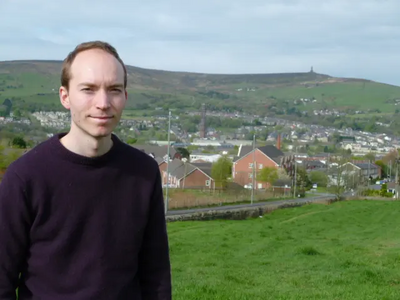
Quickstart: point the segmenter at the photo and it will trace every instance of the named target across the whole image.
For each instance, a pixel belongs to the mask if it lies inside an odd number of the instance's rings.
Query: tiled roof
[[[167,155],[168,151],[168,146],[147,145],[138,145],[134,144],[133,147],[138,149],[150,155],[150,154],[154,156],[155,157],[160,157],[162,158]],[[176,154],[176,150],[172,147],[170,147],[170,157],[172,157]]]
[[[284,155],[284,153],[280,150],[275,147],[276,146],[270,145],[265,145],[267,146],[259,147],[258,148],[258,149],[269,157],[273,159],[273,158],[277,158],[285,156]]]

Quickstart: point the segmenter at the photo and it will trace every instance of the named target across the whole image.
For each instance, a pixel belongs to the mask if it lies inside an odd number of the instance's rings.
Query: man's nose
[[[99,90],[96,96],[96,107],[100,109],[106,109],[110,107],[110,97],[107,91],[103,90]]]

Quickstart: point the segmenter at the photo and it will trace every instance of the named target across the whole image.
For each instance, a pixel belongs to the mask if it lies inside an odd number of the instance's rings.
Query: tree
[[[383,162],[388,165],[392,164],[393,165],[398,157],[399,157],[399,154],[397,150],[392,150],[382,158],[382,160]]]
[[[228,157],[224,155],[224,156],[220,157],[216,162],[212,164],[211,177],[215,180],[216,186],[217,187],[227,188],[226,187],[227,183],[232,173],[232,162]]]
[[[127,144],[131,145],[136,143],[137,142],[137,138],[128,138],[127,140]]]
[[[326,187],[328,183],[328,177],[326,173],[319,171],[312,171],[311,173],[310,171],[309,177],[312,184],[316,184],[321,187]]]
[[[297,190],[300,191],[304,191],[305,193],[305,190],[311,187],[311,183],[309,179],[308,175],[305,168],[303,167],[298,167],[296,173],[296,180]]]
[[[287,171],[283,168],[279,168],[277,171],[278,175],[278,179],[282,180],[287,181],[291,180],[291,177],[288,175]]]
[[[22,117],[22,114],[20,110],[19,109],[15,109],[13,113],[14,117],[18,118]]]
[[[375,160],[375,165],[379,166],[381,169],[381,176],[382,178],[386,178],[387,177],[389,172],[388,172],[389,170],[387,169],[389,169],[387,165],[381,160],[377,160],[376,162]]]
[[[374,162],[376,158],[375,154],[372,152],[370,152],[365,155],[365,159],[370,160],[368,161]]]
[[[27,148],[27,144],[25,140],[21,137],[17,136],[19,137],[14,137],[11,142],[11,145],[14,147],[22,149],[26,149]]]
[[[272,167],[265,167],[258,173],[257,178],[257,180],[263,182],[268,183],[272,186],[279,177],[277,169]]]
[[[176,151],[182,156],[182,158],[190,159],[190,153],[188,149],[180,147],[179,147],[177,149],[176,147]]]

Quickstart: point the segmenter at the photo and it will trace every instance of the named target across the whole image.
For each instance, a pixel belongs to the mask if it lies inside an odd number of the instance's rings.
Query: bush
[[[382,187],[385,186],[383,184],[381,189],[382,190],[376,190],[368,189],[363,191],[361,195],[363,196],[374,197],[386,197],[390,198],[393,197],[394,194],[390,192],[387,192],[387,188],[386,188]],[[385,185],[386,187],[388,186],[386,185]]]

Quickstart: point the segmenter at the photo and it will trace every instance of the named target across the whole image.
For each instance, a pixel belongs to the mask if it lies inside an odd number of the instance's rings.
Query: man
[[[171,282],[169,252],[160,175],[157,163],[151,157],[119,140],[112,132],[118,123],[127,100],[127,78],[126,69],[116,50],[109,44],[97,41],[79,44],[64,61],[59,95],[62,105],[71,112],[71,126],[68,133],[60,133],[37,146],[10,165],[0,185],[0,299],[15,299],[18,288],[19,300],[34,299],[48,300],[67,299],[79,300],[100,299],[171,300]]]

